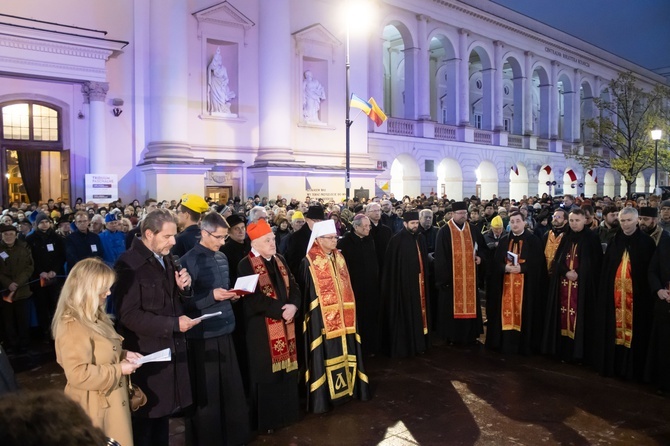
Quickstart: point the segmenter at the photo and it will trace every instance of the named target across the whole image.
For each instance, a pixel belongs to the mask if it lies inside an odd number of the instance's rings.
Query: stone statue
[[[229,87],[229,80],[226,68],[223,64],[220,47],[219,46],[208,67],[207,73],[208,93],[209,102],[208,107],[210,114],[215,115],[231,115],[231,100],[237,96]]]
[[[318,80],[314,79],[311,71],[307,70],[304,74],[303,87],[303,117],[306,123],[321,123],[319,116],[320,105],[321,101],[326,99],[324,88]]]

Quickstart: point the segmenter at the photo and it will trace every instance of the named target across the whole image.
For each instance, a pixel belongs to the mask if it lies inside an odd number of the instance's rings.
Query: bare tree
[[[651,91],[646,91],[639,87],[633,73],[621,73],[617,78],[609,82],[607,91],[609,98],[598,97],[593,99],[594,104],[599,113],[597,117],[587,120],[585,125],[593,131],[593,142],[585,142],[585,151],[577,149],[565,156],[578,161],[584,168],[605,167],[618,171],[627,183],[627,195],[633,193],[632,189],[640,172],[654,166],[654,155],[655,145],[651,138],[651,130],[655,128],[662,129],[666,140],[659,141],[659,165],[668,168],[670,164],[670,152],[667,148],[667,137],[670,126],[668,107],[670,103],[670,89],[666,86],[658,84]]]

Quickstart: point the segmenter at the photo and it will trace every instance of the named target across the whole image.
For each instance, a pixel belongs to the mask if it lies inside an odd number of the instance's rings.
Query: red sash
[[[265,317],[270,349],[272,366],[272,371],[275,372],[283,370],[289,372],[298,368],[296,347],[295,328],[295,322],[286,323],[283,319],[279,320]],[[255,274],[259,274],[258,285],[261,292],[268,297],[277,300],[278,296],[269,275],[263,259],[260,257],[256,257],[253,253],[249,253],[249,259]],[[275,257],[275,261],[280,272],[288,295],[289,291],[289,275],[283,263]]]
[[[417,252],[418,256],[420,269],[419,276],[418,281],[419,279],[420,300],[422,316],[423,333],[428,335],[427,316],[427,311],[425,289],[425,275],[424,268],[421,251],[417,240],[416,242]]]
[[[476,309],[477,302],[476,267],[474,256],[474,246],[469,224],[465,223],[463,230],[458,229],[453,220],[449,220],[448,225],[451,234],[452,248],[453,303],[453,311],[455,319],[469,319],[476,318],[477,314]]]
[[[333,338],[356,333],[356,323],[355,300],[346,263],[343,256],[336,250],[331,253],[332,258],[323,252],[320,246],[314,243],[307,255],[311,267],[309,267],[324,325],[323,329],[326,339]],[[310,303],[310,312],[315,304]]]
[[[620,264],[616,273],[614,287],[614,298],[616,321],[616,327],[615,344],[624,346],[630,349],[633,336],[633,288],[630,259],[628,250],[625,250]]]
[[[504,274],[502,302],[501,310],[502,326],[502,330],[514,330],[521,331],[523,298],[524,288],[524,273],[517,274]],[[520,256],[524,240],[520,240],[518,244],[514,244],[513,239],[510,239],[508,249],[519,256],[518,260],[519,264],[526,262]],[[512,264],[508,259],[507,263]]]
[[[564,277],[560,281],[561,317],[561,335],[574,339],[578,305],[579,287],[578,280],[572,281]],[[576,270],[579,266],[579,260],[577,252],[578,245],[573,243],[568,254],[566,256],[565,263],[569,270]]]

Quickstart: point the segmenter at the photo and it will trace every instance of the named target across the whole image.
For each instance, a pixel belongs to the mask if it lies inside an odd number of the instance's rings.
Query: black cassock
[[[298,369],[288,372],[281,370],[273,373],[269,342],[265,318],[282,319],[282,306],[289,303],[301,308],[301,294],[293,276],[289,271],[289,292],[287,296],[283,279],[275,261],[280,261],[288,268],[286,262],[280,255],[276,255],[269,261],[264,260],[271,281],[278,295],[278,299],[274,299],[263,294],[258,285],[255,292],[241,298],[246,319],[246,340],[250,383],[249,394],[253,428],[261,432],[287,425],[299,419]],[[249,258],[245,257],[238,265],[238,273],[240,277],[255,274]],[[296,340],[301,336],[301,329],[296,323]]]
[[[538,321],[534,321],[534,302],[540,292],[540,270],[546,266],[540,240],[528,230],[524,230],[523,234],[516,236],[510,233],[502,237],[494,255],[493,261],[491,265],[492,270],[490,292],[486,299],[491,299],[490,305],[487,301],[487,307],[491,312],[487,317],[488,321],[486,337],[486,347],[506,353],[514,353],[531,354],[533,347],[533,337],[542,335],[537,330]],[[519,262],[524,279],[524,284],[520,330],[503,330],[501,309],[503,289],[503,283],[507,261],[507,251],[511,250],[510,241],[517,244],[522,244],[519,254]]]
[[[351,282],[356,301],[356,313],[362,348],[365,354],[377,354],[380,349],[380,313],[381,307],[379,269],[375,244],[371,236],[367,236],[362,238],[352,232],[347,232],[338,243],[338,248],[344,257],[347,264]]]
[[[659,243],[651,260],[649,271],[649,283],[654,303],[653,318],[647,362],[645,373],[645,380],[653,383],[662,391],[670,391],[670,303],[659,298],[657,292],[661,289],[669,289],[670,281],[670,263],[668,259],[670,255],[670,238],[662,238]]]
[[[626,236],[622,231],[618,232],[609,244],[603,260],[600,288],[597,303],[597,332],[595,354],[595,365],[599,372],[607,376],[615,375],[629,379],[642,379],[644,370],[652,320],[653,306],[653,297],[649,288],[648,275],[649,264],[656,247],[652,238],[645,234],[638,228],[632,235]],[[620,345],[615,345],[616,333],[616,320],[614,298],[615,277],[626,249],[629,253],[630,259],[633,295],[633,334],[630,348]]]
[[[476,301],[476,317],[469,319],[454,319],[453,274],[453,259],[452,255],[453,249],[450,227],[447,223],[438,231],[435,249],[434,260],[435,281],[438,292],[436,323],[435,330],[440,336],[444,340],[459,344],[474,343],[483,332],[480,296],[477,287],[475,287]],[[476,242],[478,250],[485,250],[483,238],[471,224],[465,223],[469,225],[473,243],[472,250]],[[483,254],[477,254],[481,259]],[[477,279],[475,274],[475,285]]]
[[[585,362],[590,363],[593,355],[593,343],[595,334],[596,302],[603,256],[600,241],[597,235],[588,228],[577,233],[569,231],[563,237],[555,256],[549,289],[542,343],[542,353],[556,356],[565,361]],[[561,314],[566,312],[569,318],[570,308],[562,307],[561,296],[561,281],[566,280],[565,275],[570,269],[565,258],[576,253],[577,266],[574,270],[578,273],[576,300],[576,317],[575,321],[574,338],[561,334]]]
[[[426,325],[430,319],[428,309],[430,308],[428,292],[428,260],[425,242],[421,234],[413,234],[404,228],[391,238],[386,252],[382,280],[382,342],[384,350],[392,357],[409,357],[425,351],[429,345],[429,335],[430,325],[424,331],[424,316],[422,311],[419,276],[422,264],[424,275],[425,317]]]

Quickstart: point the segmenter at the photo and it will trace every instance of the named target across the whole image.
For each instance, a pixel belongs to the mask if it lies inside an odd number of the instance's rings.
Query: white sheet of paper
[[[221,315],[223,313],[220,311],[213,313],[204,314],[199,317],[193,319],[193,321],[197,321],[200,320],[200,321]]]
[[[143,364],[151,362],[166,362],[171,361],[171,351],[168,347],[164,349],[148,355],[146,355],[139,359],[134,362],[137,364]]]
[[[238,277],[235,283],[234,287],[232,291],[243,291],[249,293],[253,293],[255,290],[258,282],[259,276],[257,273],[252,275]]]

